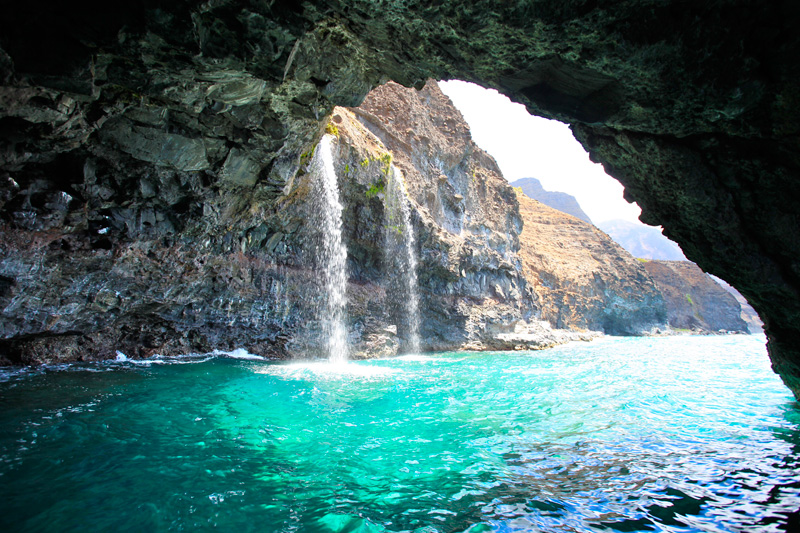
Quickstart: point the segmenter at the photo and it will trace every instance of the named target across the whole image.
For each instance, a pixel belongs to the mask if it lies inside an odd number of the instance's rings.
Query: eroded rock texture
[[[423,330],[431,347],[452,345],[452,339],[464,339],[475,347],[496,346],[486,333],[507,333],[516,322],[530,318],[534,311],[532,297],[521,274],[517,253],[522,225],[513,191],[501,174],[494,160],[473,143],[468,126],[461,115],[435,83],[428,83],[420,92],[390,83],[374,90],[354,113],[394,156],[394,164],[403,171],[418,223],[417,239],[420,246],[420,285],[423,291]]]
[[[800,194],[798,136],[800,118],[798,6],[795,2],[699,2],[634,0],[609,4],[582,1],[454,2],[344,0],[293,2],[227,1],[127,2],[123,5],[83,0],[66,4],[33,0],[5,5],[0,28],[0,114],[3,257],[16,264],[0,283],[3,305],[27,305],[34,314],[37,301],[19,301],[20,280],[74,267],[85,262],[104,276],[108,258],[131,253],[132,263],[161,262],[172,246],[209,247],[221,255],[239,250],[298,170],[300,155],[312,147],[334,105],[357,105],[371,88],[388,79],[420,87],[426,78],[460,78],[495,87],[541,115],[566,121],[593,157],[626,186],[628,197],[640,203],[645,222],[662,225],[667,235],[680,243],[688,259],[737,286],[763,317],[773,365],[790,387],[800,395],[800,241],[796,206]],[[77,286],[66,291],[58,312],[68,312],[73,293],[85,297]],[[165,275],[177,275],[164,263]]]
[[[748,327],[741,315],[742,310],[736,298],[694,264],[686,261],[673,261],[651,260],[643,263],[645,269],[655,281],[665,297],[670,327],[691,330],[716,332],[721,331],[748,332]]]
[[[655,333],[667,327],[667,306],[661,292],[639,261],[593,225],[536,201],[517,191],[523,225],[520,252],[524,275],[534,293],[542,318],[559,328],[583,328],[615,335],[640,335],[644,333]]]

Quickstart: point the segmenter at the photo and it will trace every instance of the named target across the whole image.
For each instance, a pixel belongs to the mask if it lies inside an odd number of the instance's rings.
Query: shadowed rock
[[[6,5],[0,26],[0,207],[3,223],[3,261],[23,261],[2,271],[16,286],[33,275],[91,260],[89,250],[107,250],[118,255],[134,245],[151,249],[165,237],[219,257],[244,249],[252,236],[277,230],[267,211],[280,218],[277,202],[300,168],[301,156],[314,146],[334,105],[358,105],[370,89],[389,79],[420,88],[426,79],[460,78],[500,90],[536,114],[568,122],[579,141],[642,208],[642,221],[663,226],[666,236],[680,243],[687,258],[733,284],[763,317],[774,368],[796,394],[800,394],[800,225],[796,214],[800,190],[800,98],[799,5],[795,2],[630,2],[609,4],[579,1],[469,3],[348,0],[293,2],[129,2],[119,6],[93,0],[61,3],[34,0]],[[227,168],[234,180],[222,179],[222,168],[233,147],[255,164]],[[165,141],[156,160],[138,149],[157,138]],[[48,321],[31,320],[25,330],[49,332]],[[28,305],[32,317],[40,305],[21,296],[13,305]],[[134,135],[118,134],[116,125],[127,121]],[[255,166],[262,168],[251,186]]]
[[[694,264],[686,261],[668,261],[652,260],[643,262],[645,268],[661,290],[665,297],[670,325],[675,328],[715,332],[722,331],[747,332],[749,328],[741,316],[741,308],[739,302],[732,295]]]

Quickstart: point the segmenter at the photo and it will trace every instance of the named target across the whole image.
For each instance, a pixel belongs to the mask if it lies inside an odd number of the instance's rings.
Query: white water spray
[[[400,170],[392,164],[388,182],[386,198],[387,224],[387,239],[401,243],[405,250],[401,270],[405,295],[405,314],[409,327],[408,336],[410,353],[420,354],[420,339],[419,332],[420,326],[416,247],[414,231],[411,221],[411,212],[410,201],[403,176]]]
[[[323,235],[323,242],[319,253],[325,275],[327,303],[324,322],[328,343],[329,360],[334,363],[345,363],[348,358],[348,350],[346,325],[346,289],[347,281],[346,268],[347,250],[342,238],[342,215],[343,207],[340,201],[337,179],[334,167],[331,146],[332,139],[330,135],[324,135],[317,148],[312,161],[311,170],[322,193],[322,202],[320,215]]]

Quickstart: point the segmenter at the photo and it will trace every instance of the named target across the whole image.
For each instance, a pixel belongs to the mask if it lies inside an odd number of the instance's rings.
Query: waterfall
[[[397,260],[401,275],[403,288],[402,293],[404,304],[405,319],[408,324],[408,333],[409,349],[411,353],[420,353],[420,343],[419,330],[420,326],[419,305],[419,295],[417,277],[417,263],[415,238],[413,226],[411,222],[411,207],[403,176],[400,170],[392,164],[389,175],[385,198],[386,212],[386,230],[387,258],[392,257]],[[391,254],[390,244],[400,247],[405,251],[398,256]]]
[[[328,342],[328,355],[331,362],[342,363],[347,361],[348,353],[346,322],[346,292],[347,280],[346,269],[347,249],[343,242],[342,219],[343,206],[340,200],[337,179],[333,163],[333,156],[331,148],[332,136],[324,135],[316,150],[312,161],[311,170],[322,192],[322,203],[319,214],[323,236],[322,245],[318,250],[325,276],[326,290],[326,313],[323,323]]]

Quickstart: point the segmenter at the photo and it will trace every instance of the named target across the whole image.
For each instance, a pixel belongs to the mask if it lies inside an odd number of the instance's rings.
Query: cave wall
[[[420,88],[426,78],[459,78],[495,88],[526,105],[532,113],[568,122],[591,156],[625,185],[627,197],[641,204],[644,222],[663,225],[666,235],[680,243],[688,259],[735,285],[763,317],[773,366],[795,393],[800,395],[800,235],[796,205],[800,195],[798,133],[800,119],[798,4],[788,1],[757,3],[740,0],[709,2],[634,0],[606,4],[587,0],[455,3],[432,1],[233,1],[126,2],[123,7],[93,0],[81,0],[67,4],[36,0],[5,5],[0,28],[0,207],[3,261],[19,262],[0,282],[2,306],[24,305],[36,314],[36,299],[20,300],[18,279],[69,267],[73,261],[96,261],[97,272],[107,272],[104,257],[132,247],[205,246],[219,254],[230,253],[267,220],[280,220],[276,202],[300,167],[301,155],[314,145],[334,105],[358,105],[370,89],[390,79]],[[148,250],[143,256],[159,262],[159,250]]]

